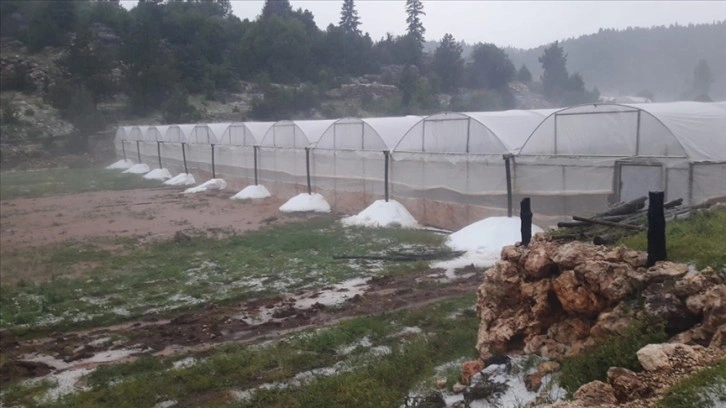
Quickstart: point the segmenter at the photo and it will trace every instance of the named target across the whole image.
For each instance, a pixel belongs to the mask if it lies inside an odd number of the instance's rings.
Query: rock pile
[[[485,281],[478,289],[477,311],[480,319],[477,348],[483,360],[497,354],[519,351],[555,358],[575,354],[594,342],[595,338],[622,332],[634,319],[651,318],[664,322],[666,331],[679,343],[723,348],[726,332],[726,283],[723,277],[710,268],[701,271],[691,270],[684,264],[661,262],[650,268],[645,268],[646,254],[620,247],[611,248],[578,242],[572,242],[559,246],[539,233],[528,247],[507,246],[502,251],[501,260],[485,273]]]

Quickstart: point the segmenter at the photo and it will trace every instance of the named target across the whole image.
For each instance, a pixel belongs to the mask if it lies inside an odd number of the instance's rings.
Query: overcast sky
[[[568,38],[596,32],[601,28],[649,27],[656,25],[707,23],[726,20],[726,1],[473,1],[445,0],[429,1],[423,0],[425,15],[423,19],[427,40],[440,40],[446,32],[452,33],[457,40],[464,40],[470,43],[489,42],[502,46],[529,48]],[[405,33],[405,0],[356,0],[356,4],[362,24],[361,29],[377,40],[389,33],[397,35]],[[294,9],[303,8],[312,11],[321,30],[331,23],[338,24],[342,0],[328,0],[306,1],[291,0]],[[241,19],[255,19],[261,12],[265,0],[232,0],[233,13]],[[135,1],[123,1],[125,7],[132,7]]]

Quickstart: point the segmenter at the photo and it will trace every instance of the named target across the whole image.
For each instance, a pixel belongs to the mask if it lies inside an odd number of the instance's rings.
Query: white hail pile
[[[280,207],[279,208],[280,211],[289,213],[294,212],[312,212],[327,213],[331,212],[331,207],[322,195],[318,193],[306,194],[308,193],[301,193],[289,200]]]
[[[270,192],[262,185],[251,185],[246,187],[230,198],[235,200],[258,199],[263,199],[271,196]]]
[[[418,228],[419,224],[403,205],[394,200],[384,201],[386,200],[378,200],[356,215],[344,218],[341,221],[343,225],[350,226],[385,227]]]

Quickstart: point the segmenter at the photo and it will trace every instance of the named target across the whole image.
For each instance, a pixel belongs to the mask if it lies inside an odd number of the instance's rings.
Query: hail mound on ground
[[[226,188],[227,184],[225,180],[221,179],[215,179],[211,179],[205,182],[198,186],[187,189],[182,193],[186,194],[203,192],[213,190],[222,190]]]
[[[158,180],[162,181],[167,180],[172,178],[172,177],[168,170],[164,168],[159,168],[161,169],[155,169],[151,171],[143,176],[144,179],[153,180]]]
[[[452,260],[432,263],[431,267],[451,270],[471,265],[478,267],[490,267],[499,259],[501,251],[504,246],[511,245],[521,240],[521,219],[517,217],[490,217],[471,224],[450,235],[445,244],[453,250],[467,252],[460,257]],[[539,227],[532,224],[532,234],[544,231]]]
[[[251,185],[246,187],[230,198],[233,199],[239,200],[252,199],[261,199],[266,198],[271,196],[271,193],[262,185]]]
[[[331,211],[331,207],[322,195],[317,193],[308,194],[306,193],[302,193],[289,200],[278,209],[282,212],[313,212],[328,213]]]
[[[394,200],[384,201],[386,200],[377,200],[359,214],[344,218],[341,221],[343,225],[350,226],[386,227],[418,228],[419,224],[403,205]]]
[[[141,163],[134,165],[123,172],[123,173],[136,174],[144,174],[150,172],[151,170],[148,165]]]
[[[196,184],[195,178],[192,174],[186,173],[181,173],[176,176],[164,182],[165,185],[176,186],[183,186],[192,185]]]
[[[126,160],[122,159],[106,167],[106,169],[121,169],[125,170],[128,169],[134,165],[134,162],[130,160]]]

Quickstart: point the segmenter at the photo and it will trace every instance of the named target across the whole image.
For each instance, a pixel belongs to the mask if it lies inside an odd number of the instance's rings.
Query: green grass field
[[[60,168],[36,170],[0,172],[0,199],[7,200],[18,198],[30,198],[66,194],[72,194],[91,191],[126,190],[149,187],[158,187],[162,184],[158,181],[145,180],[138,174],[124,174],[119,170],[110,170],[95,168]]]

